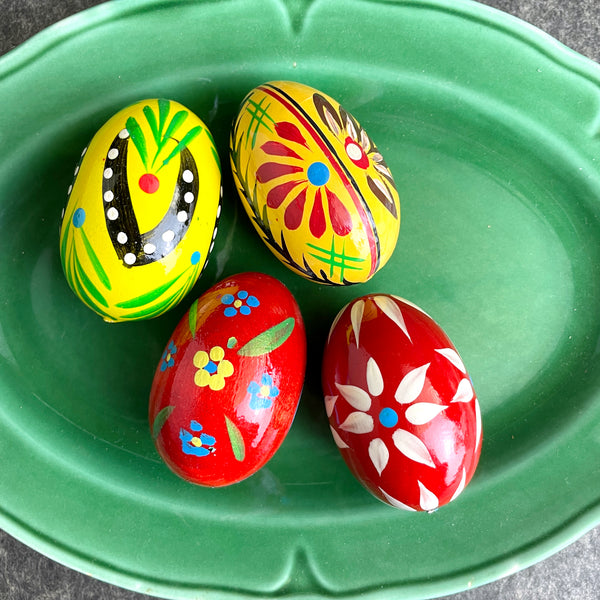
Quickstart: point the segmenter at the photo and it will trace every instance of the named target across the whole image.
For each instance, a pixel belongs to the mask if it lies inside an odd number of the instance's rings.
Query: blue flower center
[[[320,162],[313,162],[308,168],[307,173],[310,183],[316,186],[321,186],[327,183],[329,179],[330,175],[329,169],[324,163]]]
[[[217,366],[213,361],[209,361],[209,363],[203,368],[210,374],[214,374],[217,370]]]
[[[379,420],[381,424],[385,427],[389,428],[393,427],[397,424],[398,420],[398,416],[395,410],[391,408],[387,407],[381,410],[379,414]]]

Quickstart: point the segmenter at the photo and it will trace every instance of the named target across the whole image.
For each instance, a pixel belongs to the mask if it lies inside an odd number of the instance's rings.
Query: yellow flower
[[[225,385],[225,378],[231,376],[234,371],[232,363],[224,358],[225,352],[221,346],[216,346],[211,349],[209,353],[203,350],[196,352],[193,359],[193,363],[198,369],[195,375],[194,380],[195,384],[200,387],[208,386],[210,389],[215,391],[223,389]]]

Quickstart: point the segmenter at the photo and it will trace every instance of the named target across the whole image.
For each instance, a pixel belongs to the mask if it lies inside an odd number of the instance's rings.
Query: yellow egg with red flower
[[[230,145],[230,157],[235,182],[244,207],[258,233],[274,255],[295,272],[310,280],[325,284],[344,285],[367,281],[389,260],[396,246],[400,223],[400,203],[392,174],[378,148],[358,121],[335,100],[311,87],[296,82],[274,81],[259,86],[251,91],[243,101],[232,130]]]

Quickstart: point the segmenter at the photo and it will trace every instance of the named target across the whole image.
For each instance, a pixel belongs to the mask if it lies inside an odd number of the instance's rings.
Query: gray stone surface
[[[600,600],[600,528],[596,528],[553,556],[531,567],[487,585],[458,594],[447,596],[445,600]],[[143,600],[151,597],[125,590],[93,579],[54,562],[0,531],[0,600]],[[484,3],[514,15],[539,27],[568,46],[600,63],[600,4],[595,0],[485,0]],[[37,32],[64,17],[100,2],[93,0],[0,0],[0,55],[7,52]]]

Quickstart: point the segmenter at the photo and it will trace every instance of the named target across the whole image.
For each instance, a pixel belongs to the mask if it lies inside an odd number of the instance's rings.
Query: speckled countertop
[[[540,563],[490,584],[445,598],[445,600],[490,600],[494,599],[519,600],[600,600],[600,528],[597,527],[566,548]],[[58,564],[24,545],[0,530],[0,600],[143,600],[151,597],[125,590],[96,580]],[[514,15],[538,27],[573,49],[600,63],[600,4],[595,0],[484,0],[486,4]],[[49,25],[76,12],[100,3],[95,0],[0,0],[0,55],[4,54]]]

